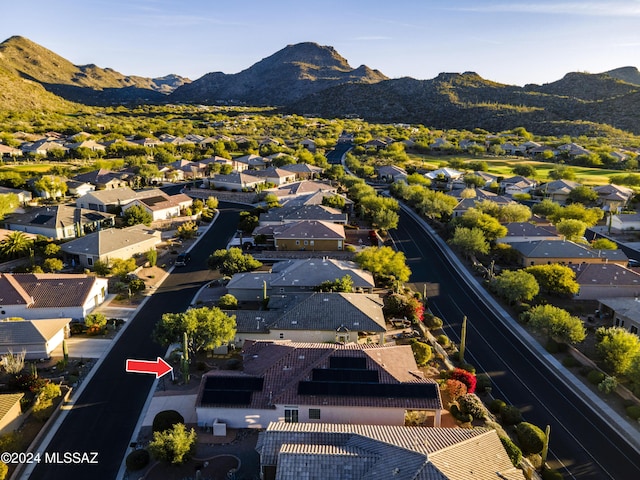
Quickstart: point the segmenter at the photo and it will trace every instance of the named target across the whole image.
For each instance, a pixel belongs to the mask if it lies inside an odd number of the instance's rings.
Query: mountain
[[[48,91],[71,101],[93,105],[105,105],[130,102],[140,102],[154,103],[164,101],[165,94],[169,93],[179,86],[189,82],[189,80],[175,75],[154,79],[136,76],[126,76],[110,68],[104,69],[92,64],[77,66],[53,52],[24,37],[13,36],[0,44],[0,68],[19,77],[37,82]]]
[[[627,66],[604,72],[612,77],[623,81],[631,84],[640,86],[640,73],[636,67]]]
[[[75,104],[45,90],[43,86],[36,82],[22,78],[12,73],[0,68],[0,110],[5,111],[18,111],[31,110],[54,111],[66,111],[68,112],[77,110],[81,105]]]
[[[191,83],[178,88],[170,97],[171,102],[219,103],[240,103],[256,105],[287,105],[306,96],[336,85],[351,83],[374,83],[388,79],[382,73],[363,65],[355,69],[331,47],[308,42],[288,46],[248,68],[236,74],[225,74],[221,72],[210,73]]]

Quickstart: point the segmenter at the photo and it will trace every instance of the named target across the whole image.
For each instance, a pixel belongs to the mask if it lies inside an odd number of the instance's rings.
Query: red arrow
[[[158,356],[156,361],[126,359],[126,372],[155,374],[156,378],[160,378],[173,370],[172,366]]]

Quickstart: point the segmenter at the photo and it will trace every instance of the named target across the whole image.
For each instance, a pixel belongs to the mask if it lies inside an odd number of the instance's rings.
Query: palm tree
[[[33,245],[33,240],[27,237],[23,232],[15,231],[6,236],[6,238],[0,242],[0,254],[9,258],[15,258],[20,257],[27,253]]]

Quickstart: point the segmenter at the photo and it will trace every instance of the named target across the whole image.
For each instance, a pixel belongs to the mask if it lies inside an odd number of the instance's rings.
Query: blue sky
[[[623,66],[640,66],[640,0],[587,1],[540,0],[528,2],[517,0],[295,0],[83,0],[0,0],[3,20],[0,26],[0,40],[20,34],[78,64],[94,63],[102,67],[110,67],[124,74],[154,77],[174,73],[194,79],[213,71],[236,73],[289,44],[310,41],[333,46],[354,68],[364,63],[393,78],[408,76],[427,80],[442,72],[474,71],[487,79],[508,84],[545,83],[554,81],[573,71],[597,73]]]

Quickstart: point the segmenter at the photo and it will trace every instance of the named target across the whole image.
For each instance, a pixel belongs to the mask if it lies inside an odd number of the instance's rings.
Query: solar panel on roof
[[[86,213],[84,216],[88,219],[93,221],[102,220],[105,218],[104,215],[102,215],[98,213]]]
[[[427,383],[401,383],[395,384],[361,383],[323,382],[307,381],[301,381],[298,385],[298,395],[305,395],[330,396],[358,396],[396,398],[437,398],[437,384]]]
[[[262,391],[264,379],[260,377],[220,377],[212,376],[207,378],[204,388],[206,392],[208,390],[233,391]]]
[[[365,357],[345,357],[333,356],[329,358],[330,362],[330,368],[335,369],[358,369],[365,370],[367,369]]]
[[[249,405],[251,402],[251,396],[252,392],[248,391],[204,391],[202,397],[201,404],[221,404],[230,405],[234,404],[239,405]]]
[[[350,369],[340,369],[331,368],[327,369],[313,369],[312,374],[312,381],[337,382],[348,382],[371,383],[378,383],[379,380],[378,371],[374,370]]]
[[[159,203],[165,202],[168,200],[167,199],[161,196],[154,196],[152,197],[144,198],[142,201],[146,204],[150,206],[153,206]]]

